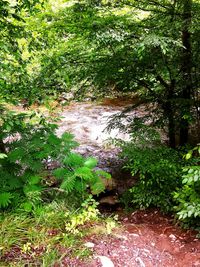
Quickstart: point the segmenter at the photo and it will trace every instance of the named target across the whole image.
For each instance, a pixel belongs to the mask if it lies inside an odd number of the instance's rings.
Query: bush
[[[131,171],[131,173],[134,177],[136,175],[139,177],[134,187],[130,189],[129,200],[131,195],[132,197],[131,201],[135,207],[142,209],[150,207],[158,207],[165,211],[170,211],[173,206],[173,198],[172,193],[176,187],[180,187],[181,164],[181,160],[178,152],[174,150],[164,146],[156,147],[136,147],[133,143],[129,143],[123,147],[122,155],[126,158],[125,168]]]
[[[182,183],[182,187],[178,189],[177,190],[174,194],[174,198],[176,202],[177,205],[174,207],[177,214],[177,218],[186,226],[191,226],[196,227],[200,230],[200,222],[199,224],[200,218],[200,168],[199,164],[200,162],[200,158],[198,154],[200,154],[200,147],[196,146],[193,150],[191,150],[186,154],[185,158],[188,160],[193,155],[191,154],[196,154],[193,161],[193,165],[192,166],[188,166],[183,168]]]
[[[51,189],[48,180],[53,175],[60,180],[60,191],[64,192],[65,196],[73,192],[74,200],[78,199],[82,201],[86,198],[90,192],[97,194],[104,190],[104,185],[100,177],[103,176],[109,178],[108,174],[102,171],[93,171],[98,161],[93,158],[86,159],[72,151],[78,144],[74,141],[72,133],[64,133],[61,138],[57,137],[55,133],[56,125],[47,123],[45,118],[35,116],[35,114],[30,115],[24,114],[14,114],[10,112],[6,112],[1,116],[0,133],[0,141],[1,145],[0,156],[0,209],[5,209],[10,207],[19,208],[27,211],[31,211],[36,207],[42,204],[45,192]],[[60,167],[55,170],[53,174],[48,172],[46,168],[46,162],[55,161]]]
[[[129,142],[117,141],[122,150],[121,155],[125,163],[124,168],[130,171],[133,177],[136,181],[135,185],[123,196],[121,201],[125,203],[126,208],[131,205],[137,208],[144,209],[150,207],[158,207],[167,212],[173,209],[174,202],[172,193],[176,187],[181,186],[181,169],[183,164],[181,154],[177,151],[162,144],[159,133],[155,129],[148,125],[143,123],[140,119],[135,119],[125,127],[130,134],[131,139]]]

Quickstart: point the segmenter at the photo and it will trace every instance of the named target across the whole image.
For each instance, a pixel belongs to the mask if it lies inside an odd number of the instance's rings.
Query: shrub
[[[176,187],[181,186],[181,181],[180,179],[181,175],[182,159],[180,153],[174,149],[169,148],[161,143],[160,136],[158,132],[150,126],[144,124],[139,120],[134,120],[131,124],[127,126],[131,139],[129,142],[118,142],[122,149],[121,155],[125,163],[124,168],[130,171],[133,177],[136,181],[135,185],[121,198],[127,209],[130,204],[136,208],[144,209],[150,207],[158,207],[167,212],[171,210],[173,206],[173,197],[172,193]]]
[[[6,112],[1,116],[0,131],[0,141],[1,145],[0,156],[0,209],[4,209],[10,207],[21,208],[27,211],[32,211],[36,206],[41,205],[44,194],[47,190],[49,173],[47,172],[45,163],[49,161],[55,161],[61,166],[54,171],[55,178],[60,179],[60,187],[66,194],[75,193],[82,197],[81,201],[85,199],[90,192],[97,194],[104,190],[104,185],[100,177],[105,176],[109,178],[108,174],[102,171],[94,171],[97,161],[93,158],[86,159],[72,151],[78,144],[74,139],[73,135],[69,133],[64,133],[60,138],[55,135],[56,125],[47,123],[45,118],[36,116],[35,114],[15,114],[10,112]]]
[[[125,168],[131,171],[131,174],[135,177],[136,173],[139,178],[136,183],[134,187],[130,189],[130,191],[132,198],[131,202],[137,207],[141,209],[147,208],[152,206],[161,208],[161,210],[166,211],[170,211],[173,206],[173,198],[172,193],[177,186],[180,186],[180,180],[181,164],[180,157],[177,151],[171,149],[164,146],[156,147],[138,147],[133,144],[129,144],[125,146],[124,145],[122,154],[126,159]]]
[[[194,149],[189,151],[185,156],[185,157],[188,161],[193,154],[194,156],[193,165],[184,167],[183,170],[182,181],[182,185],[179,189],[178,188],[174,194],[174,198],[177,204],[174,208],[177,214],[177,218],[186,226],[191,226],[198,227],[198,229],[200,229],[200,225],[199,221],[200,217],[200,165],[199,167],[200,159],[200,147],[196,146]]]

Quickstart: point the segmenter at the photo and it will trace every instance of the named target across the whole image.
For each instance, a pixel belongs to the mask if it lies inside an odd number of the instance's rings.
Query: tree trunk
[[[3,140],[0,139],[0,153],[5,153],[6,152],[4,142],[3,144]]]
[[[181,105],[181,109],[180,136],[180,145],[184,145],[188,142],[189,124],[187,116],[191,115],[190,114],[190,106],[192,87],[192,57],[191,38],[190,29],[192,17],[192,0],[184,0],[183,3],[183,18],[182,39],[182,43],[184,47],[183,49],[182,56],[182,87],[181,96],[180,96],[182,101]]]
[[[163,108],[166,118],[167,116],[168,122],[168,131],[169,145],[171,148],[175,148],[176,146],[176,137],[175,139],[176,133],[175,118],[174,114],[174,110],[172,101],[174,98],[174,92],[175,84],[175,80],[172,80],[170,85],[168,86],[167,95],[167,101],[164,103]]]

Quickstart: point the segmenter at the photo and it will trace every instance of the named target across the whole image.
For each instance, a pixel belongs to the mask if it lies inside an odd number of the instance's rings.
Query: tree
[[[200,82],[199,75],[199,33],[198,14],[200,7],[199,1],[162,0],[142,1],[131,0],[117,1],[107,1],[83,0],[76,2],[70,1],[57,5],[56,9],[52,7],[52,4],[47,2],[40,8],[41,12],[35,12],[34,15],[23,16],[23,26],[26,33],[19,39],[17,44],[20,50],[19,57],[12,70],[7,71],[6,77],[12,77],[10,82],[6,81],[4,88],[10,92],[14,91],[31,102],[32,99],[45,97],[46,94],[59,93],[75,88],[77,95],[86,92],[88,88],[94,87],[99,92],[106,94],[112,87],[119,92],[138,92],[143,102],[155,104],[152,111],[154,125],[166,129],[169,139],[169,146],[185,145],[188,141],[188,134],[190,123],[198,120],[199,86]]]
[[[190,121],[194,118],[194,107],[198,102],[199,70],[199,57],[198,53],[199,45],[198,33],[200,28],[196,22],[200,6],[198,1],[174,1],[170,0],[136,1],[81,1],[74,3],[58,11],[45,14],[39,18],[43,21],[48,18],[49,25],[38,29],[45,46],[41,62],[42,67],[41,71],[34,80],[34,85],[44,88],[48,85],[57,90],[69,90],[75,84],[80,84],[79,91],[92,85],[106,92],[110,89],[111,85],[119,91],[130,91],[139,92],[144,101],[154,103],[154,114],[159,115],[153,118],[160,127],[167,128],[170,146],[183,145],[188,142],[188,134]],[[53,30],[55,34],[49,43],[46,38],[47,33]],[[59,37],[60,43],[56,43]]]

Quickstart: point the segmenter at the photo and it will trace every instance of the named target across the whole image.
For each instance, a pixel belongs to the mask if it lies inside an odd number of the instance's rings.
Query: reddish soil
[[[57,249],[61,252],[62,258],[61,262],[52,264],[52,267],[114,267],[196,267],[200,267],[200,240],[196,238],[196,233],[190,230],[186,231],[173,224],[173,218],[165,216],[156,210],[150,211],[137,211],[129,215],[119,214],[119,219],[120,225],[114,229],[110,235],[102,234],[94,234],[94,230],[84,238],[83,242],[91,244],[91,255],[86,259],[82,260],[78,257],[72,257],[72,248],[63,247],[58,245]],[[31,255],[22,253],[20,249],[16,247],[12,249],[1,258],[5,264],[1,266],[11,266],[6,264],[21,259],[28,263],[23,266],[41,266],[39,265],[34,265],[35,261]],[[33,251],[37,256],[42,256],[46,249],[41,247]],[[96,256],[103,256],[110,260],[110,264],[102,264],[101,260]],[[95,224],[90,225],[90,226],[95,228]],[[86,230],[89,225],[85,225]],[[56,235],[57,233],[52,232]]]
[[[94,255],[99,255],[108,257],[113,263],[115,267],[162,267],[171,267],[175,266],[179,267],[187,267],[200,266],[200,240],[196,238],[195,232],[189,231],[184,231],[177,226],[173,225],[173,219],[169,217],[164,216],[157,211],[137,211],[128,216],[121,215],[120,220],[123,227],[119,230],[113,231],[112,235],[104,236],[99,236],[93,235],[88,237],[86,241],[94,244],[92,250]],[[92,263],[87,266],[89,267],[96,266],[102,266],[102,265]]]

